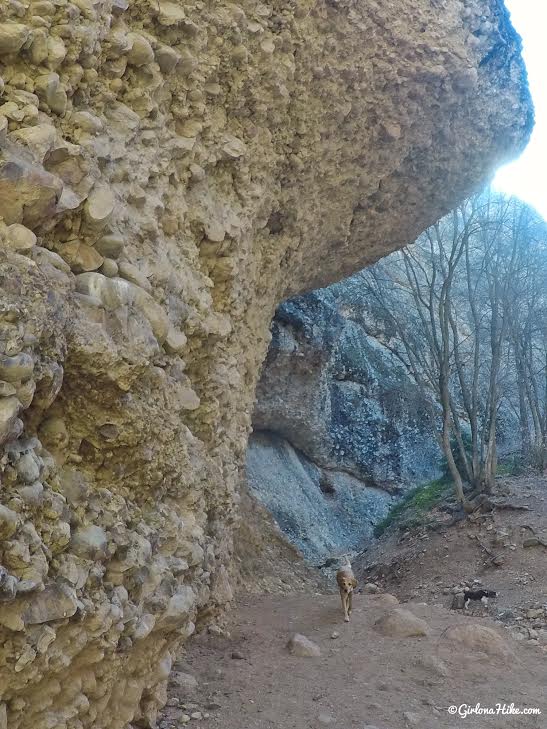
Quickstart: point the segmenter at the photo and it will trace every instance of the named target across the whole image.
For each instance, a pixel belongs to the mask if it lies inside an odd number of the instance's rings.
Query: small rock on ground
[[[413,727],[418,727],[423,726],[423,718],[418,714],[414,712],[404,712],[403,717],[407,725]]]
[[[374,583],[366,583],[363,587],[363,593],[368,594],[375,594],[379,592],[379,586]]]
[[[434,655],[426,654],[417,660],[416,665],[443,677],[447,677],[449,674],[449,669],[442,659]]]
[[[322,726],[329,726],[333,724],[334,723],[334,719],[331,715],[324,713],[320,713],[317,718],[317,722]]]
[[[299,634],[294,634],[288,642],[288,649],[293,655],[301,657],[318,657],[321,653],[319,646],[311,641],[306,636]]]
[[[173,672],[170,677],[170,681],[175,685],[188,691],[192,691],[198,688],[198,682],[196,678],[192,675],[188,673],[180,672]]]

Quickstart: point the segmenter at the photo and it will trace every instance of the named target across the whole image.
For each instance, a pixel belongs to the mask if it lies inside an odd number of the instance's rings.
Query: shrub
[[[392,508],[384,518],[375,526],[374,535],[379,537],[393,524],[409,526],[421,523],[426,513],[446,497],[451,489],[451,483],[445,478],[441,478],[416,487],[405,494]]]

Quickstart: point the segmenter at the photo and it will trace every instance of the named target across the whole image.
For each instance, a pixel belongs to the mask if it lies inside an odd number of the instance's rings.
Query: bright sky
[[[513,24],[523,39],[523,53],[527,68],[530,87],[535,107],[536,123],[530,142],[519,159],[499,170],[494,181],[496,187],[509,194],[514,194],[532,205],[547,219],[547,85],[545,81],[545,70],[547,66],[547,0],[506,0],[506,4],[510,11]]]

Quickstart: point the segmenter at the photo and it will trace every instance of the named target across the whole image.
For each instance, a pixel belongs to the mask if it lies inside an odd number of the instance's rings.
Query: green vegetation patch
[[[522,463],[521,458],[517,456],[517,457],[510,458],[506,459],[502,462],[497,464],[496,475],[497,477],[512,476],[517,476],[522,474],[525,470]]]
[[[384,518],[375,526],[374,533],[376,537],[381,536],[393,523],[406,528],[423,523],[426,513],[439,503],[451,493],[452,486],[448,480],[441,478],[418,486],[406,493],[402,499],[397,502]]]

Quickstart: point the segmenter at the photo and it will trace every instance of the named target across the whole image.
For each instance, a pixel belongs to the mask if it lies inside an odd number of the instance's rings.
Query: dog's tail
[[[342,561],[342,566],[347,566],[351,567],[351,564],[348,554],[342,556],[343,563]]]

